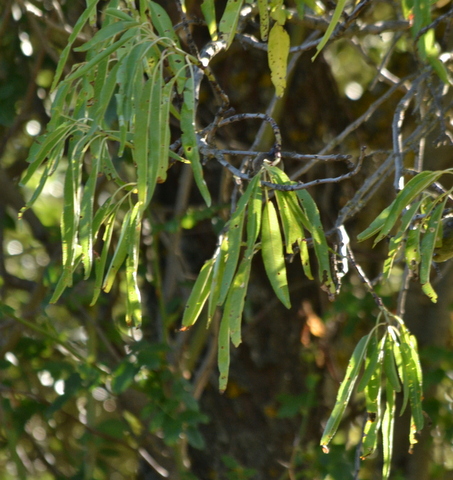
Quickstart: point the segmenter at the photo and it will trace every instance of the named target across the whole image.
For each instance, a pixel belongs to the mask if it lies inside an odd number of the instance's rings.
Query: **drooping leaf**
[[[230,361],[230,324],[228,318],[222,318],[220,324],[218,342],[218,356],[219,378],[219,391],[224,392],[226,388],[228,380],[229,369]]]
[[[195,323],[199,316],[206,301],[210,291],[213,272],[213,265],[214,259],[206,261],[201,270],[193,287],[185,308],[182,323],[182,330],[185,330],[190,327]]]
[[[337,430],[344,412],[346,408],[359,374],[363,362],[367,347],[369,336],[365,334],[360,340],[355,348],[348,365],[345,376],[338,392],[335,405],[333,410],[325,427],[320,443],[324,450],[327,450],[327,446],[331,441]]]
[[[217,40],[217,27],[215,9],[215,0],[203,0],[201,5],[201,9],[209,31],[212,40],[215,41]]]
[[[181,124],[182,134],[181,138],[186,158],[190,161],[196,183],[207,206],[211,206],[211,199],[210,194],[203,176],[203,172],[200,159],[199,154],[195,122],[195,103],[194,80],[192,67],[185,86],[184,95],[184,102],[181,109]]]
[[[298,190],[297,193],[306,217],[308,220],[309,224],[305,225],[312,235],[313,245],[319,266],[319,279],[325,287],[329,295],[334,295],[336,290],[331,271],[329,249],[322,224],[317,206],[313,199],[307,191],[308,190]]]
[[[430,282],[430,274],[434,250],[440,227],[442,214],[447,200],[447,195],[444,200],[434,208],[427,225],[426,231],[423,236],[421,247],[420,282],[422,286],[422,291],[428,296],[434,304],[437,300],[437,295]]]
[[[283,252],[283,244],[277,214],[274,206],[271,201],[267,201],[265,205],[262,217],[262,253],[265,269],[270,282],[278,298],[287,308],[291,308],[287,279],[285,262]]]
[[[275,22],[270,32],[268,44],[268,61],[271,72],[271,79],[276,91],[277,97],[282,97],[286,86],[287,65],[288,53],[289,55],[290,41],[289,36],[284,27]]]
[[[386,382],[386,404],[385,411],[383,416],[382,425],[383,458],[383,480],[387,480],[390,476],[391,464],[393,449],[394,423],[395,421],[395,391],[390,382]]]
[[[228,293],[225,303],[222,321],[225,319],[229,322],[229,327],[232,343],[237,347],[241,342],[241,322],[250,274],[251,266],[251,258],[243,258]]]
[[[219,23],[219,35],[220,39],[226,43],[226,49],[228,49],[234,39],[243,3],[243,0],[228,0],[226,7]]]
[[[258,5],[260,20],[260,35],[262,41],[267,41],[268,37],[269,29],[269,17],[268,0],[258,0]]]

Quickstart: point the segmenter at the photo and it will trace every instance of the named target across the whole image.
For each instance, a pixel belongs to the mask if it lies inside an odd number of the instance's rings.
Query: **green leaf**
[[[393,451],[394,421],[395,423],[395,391],[391,383],[387,382],[386,387],[386,406],[382,422],[382,431],[383,453],[383,480],[388,480],[390,476],[392,455]]]
[[[108,40],[112,40],[117,34],[126,30],[130,28],[138,25],[138,23],[129,17],[129,21],[121,21],[113,23],[107,26],[103,26],[89,41],[73,50],[80,52],[85,52],[91,49],[99,44]]]
[[[386,279],[389,277],[394,261],[403,245],[403,241],[405,237],[405,232],[409,227],[414,216],[418,210],[423,200],[421,198],[418,202],[414,202],[411,206],[404,214],[401,221],[401,226],[400,226],[396,235],[390,239],[389,249],[389,253],[387,258],[384,264],[383,271],[383,278]]]
[[[241,322],[250,274],[251,266],[251,258],[243,258],[230,289],[225,303],[222,321],[224,320],[229,322],[229,327],[232,343],[237,347],[241,342]]]
[[[360,392],[364,391],[368,384],[376,369],[378,362],[380,350],[378,348],[377,340],[374,335],[370,340],[367,349],[368,357],[366,361],[366,367],[361,379],[357,387],[357,391]]]
[[[226,263],[221,282],[219,297],[217,301],[217,305],[222,305],[226,298],[237,267],[242,241],[242,234],[245,215],[244,209],[237,210],[230,220],[227,237],[227,246]]]
[[[215,9],[215,0],[203,0],[201,5],[201,9],[209,31],[212,41],[216,41],[218,36],[217,33],[217,27]]]
[[[290,38],[284,27],[275,22],[270,32],[268,44],[268,61],[271,72],[271,79],[276,91],[277,97],[282,97],[286,86],[287,62],[290,45]]]
[[[219,378],[219,391],[224,392],[226,388],[228,380],[229,369],[230,361],[230,326],[228,318],[223,318],[220,324],[218,342],[218,356]]]
[[[306,227],[311,233],[313,240],[313,244],[319,267],[319,279],[325,287],[329,295],[334,295],[336,291],[335,284],[332,277],[331,270],[328,244],[325,236],[317,206],[310,194],[305,190],[299,190],[296,192],[309,223]]]
[[[253,256],[256,241],[260,232],[263,205],[262,198],[262,191],[260,183],[260,175],[256,175],[253,179],[250,185],[253,190],[248,204],[247,217],[247,240],[246,251],[244,255],[245,257],[249,257]]]
[[[129,41],[137,35],[137,26],[129,29],[125,32],[121,38],[111,45],[103,50],[94,57],[89,61],[83,64],[79,65],[77,69],[70,74],[64,81],[64,82],[68,83],[73,82],[77,79],[85,75],[94,69],[104,58],[108,57],[120,49],[120,47]]]
[[[60,79],[65,65],[73,44],[76,39],[85,25],[92,15],[96,10],[97,2],[88,2],[87,8],[83,12],[77,21],[67,41],[67,43],[64,49],[61,53],[51,88],[51,91],[53,91]]]
[[[401,347],[402,359],[406,374],[408,384],[409,396],[411,407],[412,416],[414,421],[416,431],[421,431],[424,424],[424,419],[422,407],[423,390],[422,387],[422,376],[418,352],[417,342],[414,336],[409,334],[410,333],[403,327],[401,339]]]
[[[271,201],[267,201],[264,208],[262,219],[262,256],[266,272],[274,291],[279,299],[287,308],[291,308],[286,272],[286,268],[283,253],[283,246],[277,214],[274,206]]]
[[[182,330],[186,330],[194,324],[198,318],[210,292],[213,270],[213,265],[214,259],[206,261],[199,274],[193,287],[185,308],[182,323]]]
[[[389,333],[386,337],[384,351],[384,371],[388,382],[396,393],[401,391],[401,386],[396,367],[395,363],[394,352],[393,340]]]
[[[102,152],[106,143],[98,138],[93,140],[91,160],[92,168],[84,188],[80,208],[80,217],[79,234],[82,253],[82,262],[84,267],[85,279],[87,279],[91,273],[93,253],[93,208],[96,185],[100,168]]]
[[[267,41],[268,37],[269,29],[269,19],[268,0],[258,0],[258,7],[260,19],[260,35],[262,41]]]
[[[357,240],[361,242],[377,234],[381,230],[387,219],[391,209],[391,205],[387,206],[367,228],[357,236]]]
[[[227,235],[220,237],[220,244],[215,253],[213,259],[214,263],[213,272],[209,296],[208,309],[208,322],[211,322],[218,304],[223,277],[225,269],[228,250],[228,238]]]
[[[105,292],[109,292],[112,286],[117,273],[118,272],[126,257],[128,249],[128,245],[130,229],[131,211],[132,210],[128,210],[125,216],[122,224],[120,236],[112,259],[106,274],[102,288]]]
[[[391,208],[378,236],[375,241],[375,245],[377,243],[389,234],[401,213],[408,205],[414,201],[416,197],[426,189],[430,185],[438,179],[443,173],[443,171],[438,171],[434,172],[428,171],[424,171],[413,177],[399,193],[391,205]]]
[[[132,324],[136,327],[140,326],[142,318],[141,309],[141,297],[137,275],[139,260],[139,247],[142,219],[142,214],[143,210],[141,204],[137,203],[134,207],[131,214],[130,220],[128,242],[128,248],[126,262],[126,286],[127,290],[126,303],[126,322],[128,325]]]
[[[434,208],[427,225],[421,244],[420,284],[421,283],[423,292],[435,303],[437,300],[437,295],[430,283],[430,274],[436,240],[438,236],[441,224],[441,218],[448,197],[445,196],[444,200]]]
[[[230,47],[236,33],[237,26],[239,19],[243,3],[243,0],[228,0],[227,4],[219,24],[220,39],[226,43],[226,50]]]
[[[154,187],[149,181],[149,175],[148,171],[150,167],[149,160],[149,141],[150,143],[149,133],[151,125],[151,114],[152,104],[151,100],[153,87],[153,78],[149,78],[145,84],[142,91],[136,118],[134,136],[134,149],[133,153],[137,171],[137,178],[138,200],[144,206],[148,205],[150,199],[153,193]]]
[[[103,244],[102,251],[100,256],[96,255],[94,260],[95,272],[95,276],[94,291],[92,300],[90,306],[95,305],[101,291],[103,282],[105,269],[112,236],[114,228],[115,219],[116,213],[116,207],[113,212],[107,217],[105,224],[105,228],[103,236]]]
[[[406,239],[405,254],[405,260],[407,265],[409,269],[416,273],[418,272],[418,266],[420,262],[421,258],[419,244],[420,246],[420,241],[421,227],[418,223],[414,228],[408,231]]]
[[[340,19],[342,13],[345,8],[346,4],[346,0],[339,0],[337,4],[328,27],[321,41],[316,48],[316,54],[311,58],[313,62],[317,56],[327,43],[332,35]]]
[[[348,365],[345,376],[338,392],[335,405],[333,410],[325,427],[320,443],[322,447],[327,447],[337,430],[344,412],[346,408],[359,374],[367,347],[369,336],[365,334],[360,340],[355,348]]]
[[[194,80],[192,67],[185,86],[184,95],[184,101],[181,110],[181,124],[182,134],[181,138],[186,158],[190,161],[196,183],[207,206],[211,206],[211,199],[210,194],[203,176],[203,172],[200,160],[198,146],[195,124],[195,103]]]

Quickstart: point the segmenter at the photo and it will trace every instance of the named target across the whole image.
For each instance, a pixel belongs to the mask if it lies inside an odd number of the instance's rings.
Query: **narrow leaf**
[[[287,62],[289,52],[290,44],[289,36],[284,27],[275,22],[270,32],[268,44],[268,61],[271,72],[271,79],[276,91],[277,97],[282,97],[286,86]]]
[[[206,261],[201,270],[197,278],[191,293],[187,302],[183,317],[181,330],[185,330],[192,326],[196,322],[209,295],[213,271],[213,259]]]
[[[243,3],[243,0],[228,0],[227,4],[219,24],[220,39],[226,43],[226,50],[230,47],[235,35]]]
[[[230,336],[229,321],[227,318],[223,318],[220,324],[218,342],[218,356],[219,378],[219,390],[222,394],[225,390],[227,385],[228,379],[230,360]]]
[[[274,291],[279,299],[287,308],[291,308],[286,272],[286,268],[283,253],[283,246],[277,214],[274,206],[271,201],[267,201],[263,211],[262,224],[262,254],[266,272]]]
[[[344,412],[346,408],[359,374],[366,351],[369,336],[365,334],[360,340],[355,348],[348,365],[344,379],[337,394],[336,403],[324,430],[320,443],[322,447],[327,447],[337,430]]]
[[[181,109],[181,124],[182,134],[181,138],[186,158],[190,161],[196,183],[207,205],[210,206],[211,202],[210,194],[203,176],[203,172],[199,155],[197,138],[195,124],[195,97],[193,72],[190,68],[190,74],[185,85],[184,96],[184,102]]]

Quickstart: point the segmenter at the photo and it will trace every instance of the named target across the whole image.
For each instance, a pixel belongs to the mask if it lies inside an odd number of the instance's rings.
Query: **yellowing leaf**
[[[287,61],[289,52],[290,44],[289,36],[284,27],[276,23],[272,28],[269,35],[268,50],[268,60],[271,73],[271,80],[275,87],[277,96],[282,97],[286,86]]]

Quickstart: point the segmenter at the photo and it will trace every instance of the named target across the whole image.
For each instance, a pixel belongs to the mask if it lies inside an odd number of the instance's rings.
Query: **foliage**
[[[376,323],[357,340],[320,441],[323,452],[335,451],[332,465],[345,463],[336,446],[329,447],[353,403],[353,391],[363,397],[366,420],[359,434],[358,458],[372,457],[382,436],[382,478],[390,479],[396,418],[410,406],[409,444],[413,447],[424,424],[422,372],[416,338],[410,331],[403,311],[408,279],[415,278],[431,302],[439,300],[432,281],[432,261],[438,259],[452,190],[439,183],[453,172],[450,168],[425,169],[422,160],[426,137],[439,128],[438,144],[450,139],[450,125],[445,121],[451,78],[450,58],[435,35],[452,14],[425,1],[401,2],[401,6],[339,1],[333,10],[319,2],[245,1],[203,2],[200,9],[192,2],[164,6],[151,0],[92,2],[77,14],[59,51],[53,80],[45,85],[49,118],[45,132],[32,144],[20,185],[29,196],[18,217],[28,223],[53,185],[61,184],[61,263],[52,259],[56,243],[48,237],[43,242],[46,254],[39,293],[24,309],[20,298],[4,297],[1,304],[1,320],[14,323],[17,333],[4,348],[3,436],[12,478],[45,478],[46,470],[56,478],[111,478],[111,471],[126,479],[139,469],[137,453],[161,476],[191,477],[189,449],[207,449],[202,430],[209,419],[197,402],[207,387],[216,352],[220,391],[233,398],[234,383],[228,382],[234,353],[229,347],[241,345],[257,269],[262,264],[273,296],[287,309],[293,309],[296,284],[292,261],[300,256],[299,270],[333,302],[355,277],[375,303],[366,313]],[[315,50],[313,69],[323,56],[335,72],[339,54],[346,43],[357,51],[336,71],[340,91],[369,89],[370,100],[341,132],[320,134],[324,146],[316,154],[283,151],[283,144],[292,139],[282,111],[294,97],[290,90],[295,67],[303,52]],[[237,43],[266,52],[265,69],[269,79],[266,113],[233,110],[232,92],[240,86],[226,83],[216,71],[219,56],[234,56]],[[219,224],[215,252],[203,252],[202,265],[189,292],[170,287],[190,277],[190,268],[178,275],[174,267],[163,274],[162,244],[171,232],[175,242],[167,249],[168,263],[177,264],[183,228],[191,229],[208,219]],[[390,237],[387,257],[379,269],[383,288],[391,289],[392,277],[403,271],[396,308],[386,305],[383,294],[356,260],[359,243],[376,236],[374,245]],[[372,172],[369,165],[381,153],[369,135],[371,154],[352,135],[365,133],[370,117],[398,91],[397,105],[390,108],[392,145],[382,153],[387,158]],[[314,410],[319,374],[306,377],[307,398],[283,394],[278,416],[288,418]],[[176,178],[182,183],[194,180],[199,207],[187,209],[190,185],[180,189],[171,215],[162,214],[160,194],[174,185]],[[369,201],[393,172],[396,197],[386,199],[374,221],[361,216]],[[364,72],[352,79],[345,72],[360,56],[375,71],[377,83],[390,85],[375,96]],[[253,478],[258,472],[225,453],[221,458],[226,478]],[[321,199],[324,191],[356,180],[352,194],[330,211]],[[305,463],[322,464],[316,455],[303,454],[297,444],[283,477],[296,478]],[[391,59],[408,54],[414,63],[400,78],[388,70]],[[325,325],[313,312],[304,310],[310,334],[323,339]],[[11,244],[21,248],[20,226],[10,216]],[[264,126],[249,137],[234,129],[258,120]],[[225,176],[230,199],[219,200],[219,177]],[[20,2],[9,3],[19,20],[28,9]],[[116,319],[111,326],[99,328],[100,319]],[[321,475],[335,475],[332,466],[319,469]],[[60,326],[52,319],[70,317],[68,325]],[[12,262],[12,275],[21,276],[20,267]],[[361,224],[362,234],[350,225],[353,219]],[[332,175],[319,166],[335,165]],[[147,451],[163,453],[157,461]],[[379,35],[391,37],[391,41],[377,41]],[[415,112],[405,117],[412,102]],[[28,330],[23,338],[18,325]],[[56,434],[66,428],[70,435]],[[26,460],[29,450],[35,458]]]

